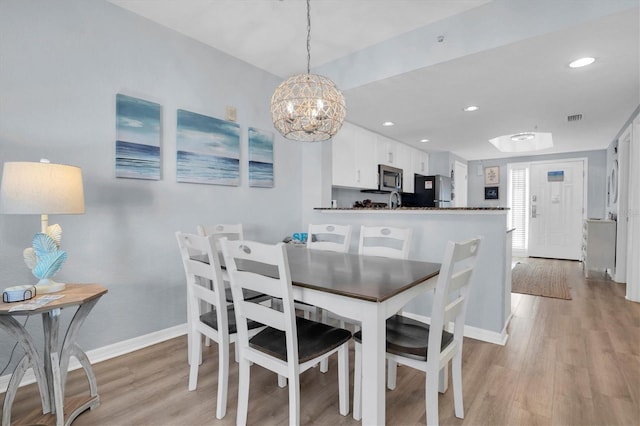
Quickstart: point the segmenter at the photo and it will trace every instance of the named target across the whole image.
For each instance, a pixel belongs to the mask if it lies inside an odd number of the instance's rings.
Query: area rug
[[[556,262],[551,260],[537,261],[532,259],[530,260],[518,262],[512,270],[512,292],[519,293],[571,300],[570,290],[567,284],[567,278],[564,268]]]

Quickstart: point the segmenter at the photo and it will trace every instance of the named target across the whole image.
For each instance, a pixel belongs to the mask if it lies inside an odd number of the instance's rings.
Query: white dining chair
[[[362,225],[360,231],[358,251],[360,255],[379,256],[393,258],[408,259],[412,233],[412,228],[402,228],[383,226],[366,226]]]
[[[351,241],[352,229],[351,225],[317,224],[308,224],[307,241],[306,247],[309,249],[332,251],[345,253],[349,251],[350,241]]]
[[[239,336],[239,372],[237,425],[244,425],[247,421],[249,400],[250,370],[251,363],[259,365],[288,379],[289,393],[289,424],[300,424],[300,374],[317,364],[320,360],[338,352],[339,411],[344,417],[349,413],[348,343],[352,335],[349,331],[299,317],[295,313],[291,278],[285,244],[268,245],[251,241],[231,241],[223,239],[221,243],[232,289]],[[243,300],[242,293],[244,289],[260,291],[282,300],[281,310]],[[252,320],[267,325],[266,329],[251,338],[248,333],[247,323]]]
[[[237,341],[237,331],[233,305],[227,305],[222,277],[221,268],[213,236],[205,236],[176,232],[176,236],[181,255],[186,277],[187,289],[188,316],[187,323],[190,369],[188,389],[193,392],[197,386],[199,365],[202,357],[201,348],[202,335],[218,343],[218,383],[216,417],[221,420],[226,412],[229,364],[229,344]],[[251,322],[246,326],[250,331],[251,336],[263,328],[262,324]]]
[[[464,412],[462,394],[462,354],[465,317],[472,274],[477,258],[482,237],[478,237],[462,242],[448,242],[435,289],[431,313],[430,325],[401,315],[395,315],[386,321],[386,357],[388,361],[387,387],[392,390],[396,387],[396,372],[398,363],[426,372],[425,385],[426,415],[427,425],[438,425],[438,382],[440,369],[444,369],[444,376],[447,381],[448,364],[452,360],[452,374],[455,414],[457,418],[464,418]],[[361,420],[362,348],[361,343],[362,337],[360,332],[355,334],[354,398],[353,417],[357,420]],[[454,323],[451,331],[450,322]]]

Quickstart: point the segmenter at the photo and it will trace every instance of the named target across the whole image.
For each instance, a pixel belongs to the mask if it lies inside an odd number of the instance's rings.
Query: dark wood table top
[[[300,245],[285,244],[293,285],[373,302],[382,302],[405,290],[439,274],[441,265],[437,263],[344,253],[319,250],[312,250]],[[276,268],[262,264],[244,261],[238,263],[239,269],[250,270],[274,277],[278,276]],[[193,259],[208,262],[206,255],[195,255]],[[221,264],[224,269],[224,261],[220,255]]]
[[[293,284],[299,286],[374,302],[381,302],[438,274],[441,265],[436,263],[371,256],[308,249],[287,244],[287,252]]]

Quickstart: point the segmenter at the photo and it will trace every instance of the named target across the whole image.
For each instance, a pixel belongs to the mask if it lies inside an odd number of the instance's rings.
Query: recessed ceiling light
[[[471,105],[464,108],[463,107],[463,111],[468,112],[470,112],[475,111],[479,109],[479,107],[474,105]]]
[[[427,139],[421,139],[420,142],[425,143],[430,141]]]
[[[382,125],[386,127],[394,126],[395,124],[396,123],[389,121],[385,121],[387,122],[383,122]]]
[[[569,65],[569,67],[573,68],[577,68],[586,66],[592,64],[595,60],[595,58],[591,57],[585,57],[572,61]]]

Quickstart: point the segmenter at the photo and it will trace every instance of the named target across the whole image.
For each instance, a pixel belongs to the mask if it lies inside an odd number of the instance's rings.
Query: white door
[[[456,207],[467,207],[467,190],[468,186],[467,165],[463,163],[456,160],[454,164],[455,190],[455,197],[452,204]]]
[[[561,162],[532,163],[530,171],[530,196],[529,245],[528,252],[529,256],[537,257],[578,260],[581,258],[581,248],[584,211],[584,160],[570,160]]]

